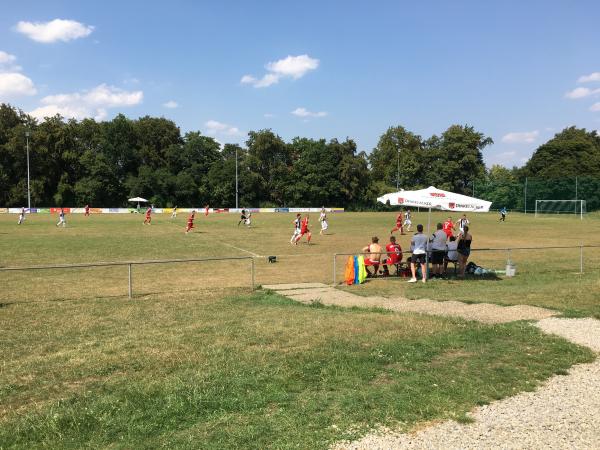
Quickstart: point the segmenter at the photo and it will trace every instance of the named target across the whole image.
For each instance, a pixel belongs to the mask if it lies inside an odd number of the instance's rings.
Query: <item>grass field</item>
[[[572,364],[592,360],[592,353],[558,338],[547,337],[525,322],[491,326],[453,319],[371,310],[302,305],[262,290],[250,293],[250,261],[141,266],[134,269],[134,300],[127,299],[127,267],[11,272],[0,272],[0,320],[2,356],[0,375],[0,448],[67,447],[156,448],[324,448],[336,440],[358,437],[370,427],[385,425],[409,429],[423,422],[452,418],[463,421],[470,408],[531,388],[554,373],[564,373]],[[385,239],[394,221],[394,213],[346,213],[331,216],[329,236],[314,236],[314,245],[290,246],[291,215],[255,214],[253,229],[238,228],[235,215],[201,216],[196,232],[184,235],[184,216],[173,222],[166,216],[156,216],[152,226],[143,226],[138,215],[68,216],[69,228],[57,230],[53,216],[30,216],[24,225],[16,226],[16,216],[0,215],[0,266],[221,256],[278,255],[276,265],[256,258],[256,281],[260,284],[297,281],[331,281],[333,253],[357,252],[375,234]],[[596,248],[585,250],[585,273],[579,276],[579,250],[512,252],[519,271],[514,279],[441,281],[411,287],[401,279],[378,279],[361,286],[345,287],[355,293],[518,304],[528,303],[557,308],[570,315],[600,315],[600,255]],[[498,224],[494,215],[471,216],[475,248],[561,245],[600,244],[600,216],[590,215],[582,222],[572,217],[536,218],[513,214],[505,224]],[[485,267],[504,268],[505,252],[473,252],[472,259]],[[426,221],[426,214],[417,214],[415,224]],[[409,236],[401,236],[402,247],[407,249]],[[433,214],[434,224],[443,215]]]

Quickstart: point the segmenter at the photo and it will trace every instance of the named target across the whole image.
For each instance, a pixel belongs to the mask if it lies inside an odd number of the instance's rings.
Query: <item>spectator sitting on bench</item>
[[[378,243],[378,237],[374,236],[372,239],[372,243],[362,249],[362,252],[366,254],[364,258],[366,272],[368,277],[374,277],[378,272],[379,266],[381,263],[381,247]],[[374,272],[372,273],[369,271],[368,266],[374,266]]]
[[[383,262],[384,276],[389,276],[389,265],[396,265],[396,276],[399,270],[398,266],[402,260],[402,250],[399,244],[397,244],[395,236],[390,236],[390,243],[386,245],[387,258]]]
[[[444,263],[444,273],[448,272],[447,271],[447,267],[450,262],[455,264],[455,269],[458,262],[458,253],[457,251],[458,243],[455,236],[451,236],[447,245],[447,254]]]

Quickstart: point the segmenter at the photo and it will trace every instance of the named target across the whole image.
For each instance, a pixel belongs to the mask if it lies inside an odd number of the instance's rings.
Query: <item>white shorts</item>
[[[412,223],[413,222],[409,219],[405,219],[404,221],[404,225],[411,225]]]
[[[301,230],[299,229],[294,229],[293,235],[291,236],[297,236],[301,234]]]
[[[321,222],[321,228],[322,230],[326,230],[328,229],[328,225],[327,220],[326,222],[325,220]]]

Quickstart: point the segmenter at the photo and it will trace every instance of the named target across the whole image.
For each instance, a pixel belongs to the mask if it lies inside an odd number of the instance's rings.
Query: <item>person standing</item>
[[[298,213],[295,218],[292,222],[294,226],[294,231],[292,236],[289,242],[293,245],[297,245],[297,241],[296,240],[300,234],[301,230],[301,215],[302,214]]]
[[[64,209],[61,206],[59,214],[59,221],[56,225],[57,227],[62,225],[63,228],[66,227],[66,221]]]
[[[417,224],[417,233],[414,234],[411,240],[411,244],[410,249],[412,253],[411,260],[411,270],[412,278],[407,282],[412,283],[417,282],[416,275],[416,265],[420,263],[422,274],[422,282],[426,283],[427,274],[426,269],[426,257],[428,238],[423,233],[423,224]]]
[[[89,204],[86,204],[84,208],[84,217],[89,217],[90,215],[90,208]]]
[[[320,214],[319,221],[321,224],[321,229],[319,234],[322,235],[328,229],[328,225],[326,212],[324,207],[323,207]]]
[[[172,219],[176,219],[177,217],[177,206],[175,206],[172,211],[171,218]]]
[[[18,220],[18,225],[22,224],[24,222],[25,218],[25,209],[26,208],[22,207]]]
[[[209,206],[207,203],[205,206],[205,216],[208,216],[209,214]]]
[[[446,247],[447,236],[443,229],[442,223],[438,223],[435,231],[432,235],[430,239],[432,251],[431,255],[432,271],[432,278],[441,278],[443,273],[444,261],[446,253]]]
[[[406,231],[410,232],[411,230],[412,222],[411,217],[411,213],[410,209],[407,209],[404,214],[404,220],[403,224],[406,228]]]
[[[307,235],[307,244],[310,245],[312,234],[309,229],[309,215],[308,212],[304,218],[301,222],[301,226],[300,235],[296,237],[295,243],[298,243],[301,238],[305,235]]]
[[[449,216],[443,225],[443,230],[446,234],[448,238],[453,235],[454,227],[454,222],[453,222],[451,217]]]
[[[194,228],[195,210],[192,210],[192,211],[187,221],[186,229],[185,233],[187,234],[188,233]]]
[[[471,249],[472,237],[469,231],[469,227],[465,226],[464,232],[459,235],[458,240],[457,248],[459,265],[459,277],[464,278],[465,274],[466,264],[470,254]]]
[[[152,210],[152,206],[151,206],[146,209],[144,224],[152,225],[151,224],[151,218]]]
[[[462,214],[464,215],[457,221],[456,226],[458,226],[459,230],[459,233],[462,233],[464,229],[464,227],[470,225],[470,222],[467,217],[466,214]]]

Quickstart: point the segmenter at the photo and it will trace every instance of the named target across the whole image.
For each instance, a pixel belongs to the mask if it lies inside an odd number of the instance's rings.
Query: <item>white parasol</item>
[[[140,206],[139,203],[147,203],[148,201],[149,200],[139,197],[136,197],[128,199],[129,202],[137,202],[137,208],[139,209]]]

